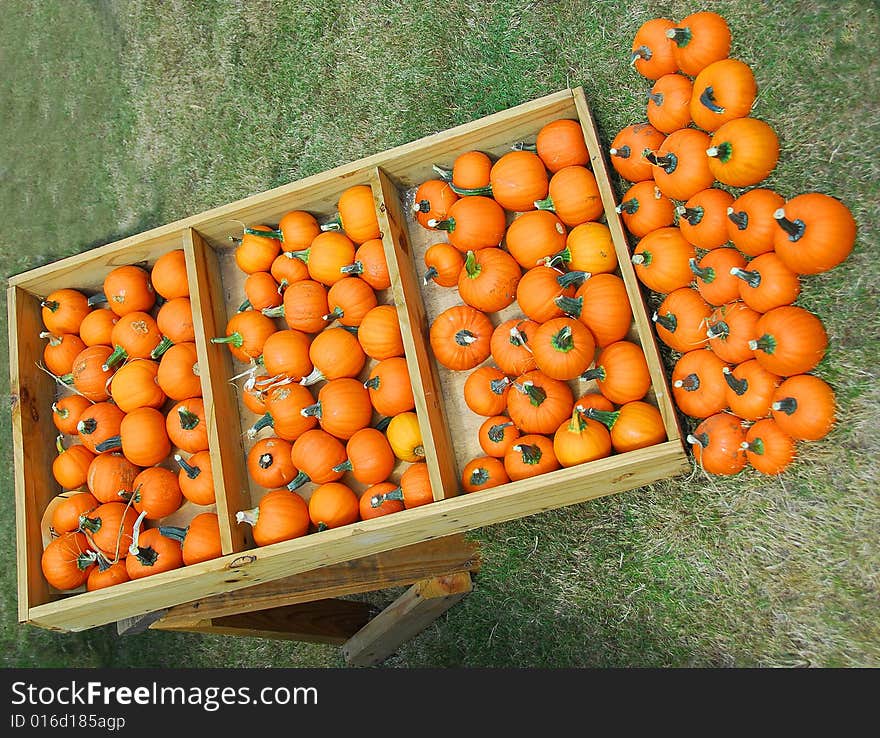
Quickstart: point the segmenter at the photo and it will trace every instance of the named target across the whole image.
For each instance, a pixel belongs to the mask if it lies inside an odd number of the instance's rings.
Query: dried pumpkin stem
[[[655,311],[652,316],[652,321],[658,324],[668,331],[674,333],[677,328],[677,316],[669,311],[664,316]]]
[[[426,271],[423,280],[423,285],[427,286],[429,282],[435,278],[439,273],[437,269],[433,266],[430,266]]]
[[[100,453],[121,448],[122,444],[120,435],[116,435],[104,441],[96,446],[96,450]]]
[[[91,417],[78,421],[76,428],[78,433],[82,435],[91,435],[98,429],[98,423],[96,419]]]
[[[353,466],[350,460],[346,459],[345,461],[332,467],[332,471],[337,473],[351,471],[353,470]]]
[[[696,445],[698,445],[702,448],[706,448],[709,444],[709,438],[706,433],[702,433],[697,435],[692,434],[688,434],[686,438],[686,442]]]
[[[583,309],[583,297],[572,298],[567,296],[562,295],[554,298],[554,302],[565,314],[579,319]]]
[[[510,147],[514,151],[522,151],[537,152],[537,148],[536,144],[531,144],[524,142],[516,142]]]
[[[783,208],[779,208],[772,214],[777,223],[788,235],[789,241],[795,242],[801,239],[804,234],[806,225],[803,220],[798,219],[791,221],[787,219]]]
[[[50,345],[57,346],[61,344],[63,339],[47,331],[44,331],[39,334],[39,338],[44,339],[48,337]]]
[[[612,156],[617,156],[625,159],[631,157],[631,149],[627,144],[618,148],[612,147],[609,150],[609,154]]]
[[[442,179],[446,181],[451,181],[453,174],[453,170],[441,167],[436,164],[432,166],[433,171]]]
[[[642,59],[647,61],[653,57],[653,53],[650,48],[644,45],[642,45],[633,50],[630,60],[630,66],[634,66],[637,60]]]
[[[256,526],[259,516],[259,507],[255,507],[250,509],[236,512],[236,522],[240,524],[243,523],[247,523],[252,526]]]
[[[511,384],[511,380],[505,375],[502,379],[494,379],[490,381],[490,391],[497,395],[502,395]]]
[[[312,371],[308,375],[303,377],[298,383],[304,386],[310,386],[326,378],[323,372],[318,367],[314,367]]]
[[[328,231],[340,231],[344,229],[341,217],[338,213],[335,218],[325,223],[320,226],[320,230],[323,232]]]
[[[727,384],[734,393],[738,396],[742,396],[749,390],[749,384],[747,379],[743,378],[738,378],[734,376],[729,367],[726,366],[722,368],[722,373]]]
[[[344,274],[354,274],[358,275],[362,274],[365,270],[362,261],[355,261],[354,263],[341,267],[340,268],[340,272]]]
[[[761,283],[761,274],[757,271],[748,271],[737,267],[733,267],[729,270],[731,275],[743,280],[752,288],[758,288]]]
[[[686,390],[684,391],[697,391],[700,387],[700,381],[699,376],[695,373],[691,373],[685,377],[674,382],[673,383],[673,387]]]
[[[40,302],[40,307],[47,309],[51,312],[56,312],[60,307],[60,303],[57,301],[51,300],[44,300]]]
[[[798,405],[796,398],[791,397],[787,397],[772,403],[771,408],[773,411],[786,413],[788,415],[792,415],[797,411]]]
[[[677,168],[678,162],[678,158],[675,153],[671,152],[658,156],[657,152],[651,151],[646,151],[643,156],[648,162],[663,169],[668,174],[672,174]]]
[[[195,413],[194,413],[184,406],[178,407],[178,413],[180,425],[183,430],[194,430],[200,422],[199,416]]]
[[[558,284],[563,288],[571,286],[579,286],[585,281],[591,277],[591,273],[579,270],[574,270],[560,275],[557,279]],[[561,255],[567,261],[571,261],[571,254],[567,247],[556,256]]]
[[[618,205],[615,209],[618,214],[625,212],[630,215],[634,214],[638,211],[640,204],[637,198],[631,198]]]
[[[704,216],[705,212],[701,206],[695,207],[677,206],[676,213],[690,224],[695,226],[701,222]]]
[[[454,339],[456,343],[461,346],[467,346],[474,343],[479,339],[470,331],[466,329],[462,329],[456,333]]]
[[[193,466],[179,454],[175,454],[174,457],[175,462],[177,463],[190,479],[196,479],[201,473],[201,468]]]
[[[586,381],[595,380],[604,381],[606,378],[606,372],[604,367],[600,365],[584,372],[580,376],[581,379]]]
[[[274,425],[274,420],[269,412],[268,412],[261,416],[247,431],[248,438],[253,438],[261,430],[266,427],[270,427]]]
[[[184,541],[189,528],[185,528],[177,526],[159,526],[159,531],[162,536],[175,540],[182,544]]]
[[[311,417],[322,418],[322,403],[319,401],[309,406],[305,407],[300,410],[300,414],[304,417]]]
[[[729,336],[730,330],[729,325],[724,321],[719,321],[712,325],[708,326],[706,334],[709,339],[722,338]]]
[[[470,476],[470,485],[476,487],[482,486],[488,482],[490,478],[489,471],[482,467],[480,467],[473,470]]]
[[[131,536],[132,540],[128,550],[129,554],[139,557],[140,550],[138,545],[140,532],[143,522],[146,517],[147,511],[143,510],[138,516],[134,523]]]
[[[667,30],[665,35],[680,47],[684,47],[688,45],[692,38],[692,30],[688,27],[681,28],[676,27]]]

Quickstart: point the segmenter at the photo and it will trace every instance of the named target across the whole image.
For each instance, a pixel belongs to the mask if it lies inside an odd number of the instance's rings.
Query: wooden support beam
[[[154,629],[184,629],[197,623],[239,613],[252,612],[285,605],[409,585],[419,580],[456,571],[478,571],[480,567],[479,544],[457,534],[317,569],[293,576],[187,603],[171,608],[162,620],[152,625]]]
[[[166,608],[143,615],[124,619],[117,621],[117,634],[121,636],[138,634],[145,631],[155,622],[163,617],[167,611]]]
[[[419,581],[349,639],[342,647],[343,654],[348,664],[354,666],[370,666],[378,664],[394,652],[401,645],[422,631],[447,610],[466,596],[472,589],[471,572],[464,571]]]
[[[341,599],[325,599],[315,601],[282,606],[257,611],[195,621],[180,627],[170,627],[160,621],[152,626],[157,629],[205,633],[219,635],[244,636],[340,645],[362,629],[376,613],[376,609],[368,603]]]

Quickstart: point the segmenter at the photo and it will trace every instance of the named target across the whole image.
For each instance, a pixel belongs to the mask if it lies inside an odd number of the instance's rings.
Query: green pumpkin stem
[[[428,227],[436,230],[440,230],[448,232],[454,232],[456,225],[455,218],[448,218],[443,220],[431,219],[428,222]]]
[[[201,420],[198,415],[194,413],[184,406],[179,406],[178,412],[180,427],[184,430],[190,431],[195,429]]]
[[[698,264],[696,259],[692,257],[689,260],[689,266],[691,270],[697,278],[701,279],[704,283],[709,284],[713,282],[717,276],[713,267],[702,268]]]
[[[185,528],[177,526],[159,526],[159,531],[162,536],[175,540],[182,544],[184,541],[188,530],[188,526]]]
[[[274,420],[270,413],[267,412],[262,416],[246,431],[249,438],[255,437],[258,432],[264,428],[274,426]]]
[[[128,356],[126,351],[121,345],[116,345],[112,353],[108,357],[102,366],[103,371],[108,371],[117,364],[125,360]]]
[[[631,149],[627,144],[618,148],[613,147],[609,149],[609,154],[612,156],[617,156],[621,158],[626,159],[631,156]]]
[[[742,396],[749,390],[749,384],[747,379],[735,377],[729,368],[726,366],[722,368],[722,373],[729,388],[738,396]]]
[[[563,353],[569,353],[574,347],[574,341],[572,331],[570,325],[565,325],[551,337],[551,344],[554,349]]]
[[[631,258],[631,262],[635,265],[649,266],[652,262],[653,257],[651,252],[647,251],[642,251],[642,252],[633,254]]]
[[[561,287],[575,286],[579,286],[591,276],[589,272],[574,270],[560,275],[557,280]],[[568,251],[567,249],[559,253],[564,255]],[[568,252],[568,256],[570,261],[570,252]]]
[[[102,520],[100,517],[92,518],[88,517],[85,513],[79,516],[79,529],[84,532],[95,534],[99,532],[102,526]]]
[[[731,142],[723,142],[711,147],[705,152],[708,156],[713,158],[717,157],[722,163],[727,163],[730,159],[733,153],[733,148]]]
[[[215,337],[211,338],[211,343],[218,344],[228,343],[238,348],[242,346],[244,341],[242,336],[239,332],[235,332],[225,337]]]
[[[294,491],[303,485],[311,481],[311,479],[307,473],[303,471],[299,470],[297,474],[291,482],[287,485],[287,489],[292,492]]]
[[[237,312],[244,312],[253,308],[253,306],[249,299],[246,299],[238,308]]]
[[[321,225],[319,229],[323,232],[330,231],[340,231],[345,230],[341,218],[341,216],[337,213],[336,217],[328,222]]]
[[[796,242],[803,237],[805,230],[805,222],[799,219],[792,221],[787,219],[783,208],[779,208],[772,214],[777,223],[788,235],[789,241]]]
[[[98,424],[96,419],[90,417],[79,421],[76,427],[78,433],[82,435],[91,435],[97,430]]]
[[[96,450],[100,453],[121,448],[121,436],[117,435],[107,439],[96,446]]]
[[[796,398],[791,397],[787,397],[772,403],[771,408],[774,411],[779,412],[783,412],[787,415],[793,415],[797,410],[798,406]]]
[[[477,337],[470,331],[466,329],[462,329],[456,333],[454,339],[457,345],[462,346],[467,346],[477,341]]]
[[[259,517],[259,507],[255,507],[250,509],[236,512],[236,522],[240,524],[243,523],[247,523],[253,527],[257,524]]]
[[[77,567],[80,571],[84,571],[87,569],[97,561],[99,565],[99,569],[103,571],[109,568],[109,563],[105,557],[94,551],[88,551],[78,554],[76,560]]]
[[[602,365],[587,370],[580,375],[580,378],[586,381],[595,380],[604,381],[606,377],[606,371]]]
[[[430,266],[426,271],[424,275],[423,281],[423,285],[427,286],[429,282],[435,278],[439,273],[434,266]]]
[[[648,101],[653,103],[658,106],[662,106],[664,99],[664,93],[655,93],[652,91],[648,91],[646,94]]]
[[[715,99],[714,90],[712,86],[708,86],[703,91],[699,97],[699,102],[710,111],[715,113],[722,114],[726,112],[725,108],[718,105]]]
[[[690,224],[695,226],[701,222],[704,216],[705,212],[703,208],[699,206],[694,208],[683,206],[678,206],[676,209],[676,213]]]
[[[470,485],[474,487],[479,487],[487,483],[490,477],[489,472],[484,468],[480,467],[473,470],[470,477]]]
[[[381,432],[385,432],[390,424],[392,417],[387,416],[380,419],[373,427]]]
[[[488,185],[484,187],[474,188],[461,188],[450,182],[449,185],[453,192],[460,196],[479,196],[492,197],[492,186]]]
[[[761,283],[761,274],[757,271],[749,271],[736,267],[731,267],[730,274],[744,281],[752,288],[758,288]]]
[[[352,471],[353,467],[350,460],[346,459],[345,461],[332,467],[332,471],[336,473]]]
[[[725,338],[729,335],[730,331],[729,325],[724,321],[719,321],[712,325],[708,326],[706,336],[711,339],[720,338]]]
[[[736,212],[733,207],[728,207],[726,212],[729,220],[736,226],[739,231],[745,230],[748,226],[749,217],[746,211]]]
[[[659,155],[653,151],[646,151],[643,156],[650,163],[663,169],[668,174],[672,174],[677,169],[678,159],[674,152],[669,152],[663,155]]]
[[[640,204],[637,198],[631,198],[618,205],[615,209],[618,214],[625,212],[630,215],[634,214],[638,211]]]
[[[419,213],[424,214],[430,212],[431,208],[431,202],[426,199],[422,199],[422,200],[414,202],[412,209],[414,213]]]
[[[344,317],[344,311],[341,307],[337,305],[332,311],[322,316],[325,321],[332,321],[336,319]]]
[[[69,386],[73,384],[74,378],[72,372],[61,376],[56,379],[62,383]]]
[[[765,334],[756,340],[750,340],[748,345],[751,350],[760,350],[768,354],[774,354],[777,347],[777,341],[775,337],[769,334]]]
[[[153,350],[150,355],[150,358],[157,359],[163,355],[166,351],[174,345],[170,338],[163,336],[161,340]]]
[[[684,47],[688,45],[692,38],[692,32],[689,27],[681,28],[676,27],[667,30],[666,33],[667,38],[671,39],[677,46]]]
[[[611,429],[620,417],[620,411],[603,411],[596,408],[587,408],[584,414],[588,417],[604,424],[607,428]]]
[[[138,548],[135,556],[140,563],[145,566],[154,566],[159,559],[159,555],[157,551],[150,546],[143,548]]]
[[[524,142],[516,142],[510,147],[514,151],[522,151],[537,152],[537,148],[536,144],[531,144]]]
[[[344,274],[352,274],[359,275],[364,272],[364,267],[362,261],[356,261],[349,265],[344,266],[340,268],[340,272]]]
[[[93,307],[99,304],[107,304],[108,300],[106,296],[103,292],[99,292],[94,295],[88,298],[87,303],[89,307]]]
[[[490,381],[490,388],[491,392],[497,395],[502,395],[512,382],[506,375],[502,379],[494,379]]]
[[[39,303],[41,307],[47,309],[51,312],[56,312],[60,307],[60,303],[57,301],[43,300]]]
[[[583,309],[583,297],[572,298],[567,296],[562,295],[554,298],[554,302],[565,314],[579,319]]]
[[[506,423],[492,425],[487,432],[488,439],[494,443],[498,443],[502,441],[504,437],[504,429],[513,425],[513,422],[504,422]]]
[[[59,408],[57,403],[53,402],[51,406],[53,413],[57,414],[60,418],[65,419],[70,416],[70,411],[66,408]]]
[[[453,174],[453,170],[441,167],[439,165],[433,164],[432,169],[439,177],[445,181],[451,181]]]
[[[482,269],[482,265],[478,264],[475,257],[475,253],[470,249],[467,253],[464,265],[468,278],[475,279],[480,276]]]
[[[658,312],[654,312],[651,319],[668,331],[674,333],[677,328],[677,316],[669,311],[664,315],[659,314]]]
[[[201,473],[201,468],[193,466],[179,454],[175,454],[174,457],[175,462],[177,463],[190,479],[196,479]]]
[[[513,387],[518,391],[528,396],[532,405],[538,407],[545,401],[547,396],[546,391],[542,388],[533,384],[531,381],[527,381],[521,384],[514,382]]]
[[[535,444],[516,444],[511,449],[520,454],[523,462],[528,465],[535,465],[539,463],[543,454],[539,446]]]
[[[250,235],[283,241],[283,233],[279,230],[265,229],[245,228],[243,233]]]
[[[370,389],[378,390],[380,386],[380,374],[370,378],[362,384],[365,388]]]
[[[642,59],[647,61],[653,57],[653,53],[650,48],[644,45],[641,45],[633,51],[630,60],[630,66],[634,66],[637,60]]]
[[[285,308],[283,304],[282,305],[263,309],[261,312],[268,317],[273,318],[279,318],[284,317],[285,313]],[[234,343],[237,347],[241,347],[241,343],[236,344]],[[243,339],[239,339],[242,343],[243,343]]]
[[[392,500],[403,501],[404,499],[402,490],[400,487],[382,494],[372,496],[370,499],[370,504],[372,508],[378,508],[386,501]]]
[[[66,450],[63,445],[63,438],[64,438],[62,434],[58,434],[56,437],[55,446],[56,450],[59,455],[63,454]]]
[[[322,403],[319,401],[309,406],[305,407],[300,410],[300,414],[304,417],[311,417],[322,418]]]
[[[548,197],[544,199],[534,201],[534,205],[536,209],[541,210],[555,211],[555,206],[552,197],[548,196]]]
[[[762,438],[756,438],[750,442],[744,440],[741,444],[742,449],[760,456],[765,454],[765,445]]]

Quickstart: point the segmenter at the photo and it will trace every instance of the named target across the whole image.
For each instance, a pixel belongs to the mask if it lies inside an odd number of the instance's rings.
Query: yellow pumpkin
[[[389,443],[396,457],[405,462],[415,462],[423,460],[425,455],[423,446],[421,433],[417,417],[414,412],[404,412],[392,417],[386,432]]]

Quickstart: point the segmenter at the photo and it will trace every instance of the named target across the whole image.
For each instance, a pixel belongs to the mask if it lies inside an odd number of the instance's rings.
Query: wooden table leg
[[[402,644],[422,631],[443,613],[466,596],[472,589],[471,572],[465,571],[423,580],[415,584],[350,638],[342,647],[343,654],[348,664],[354,666],[369,666],[377,664],[393,653]]]

